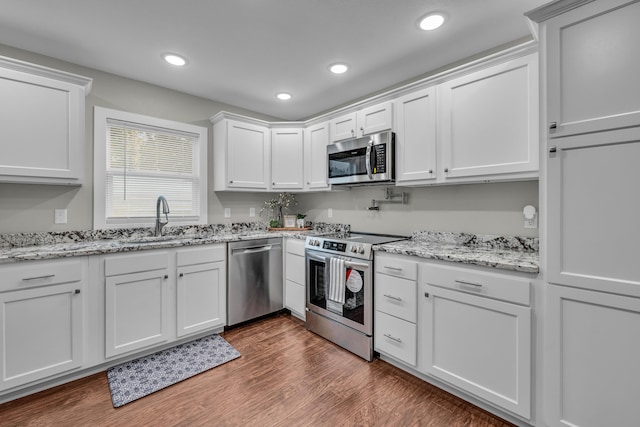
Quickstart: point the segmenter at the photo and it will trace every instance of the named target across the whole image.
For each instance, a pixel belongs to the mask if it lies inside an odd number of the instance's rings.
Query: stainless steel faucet
[[[168,202],[164,196],[158,196],[157,200],[156,209],[156,217],[155,232],[155,236],[162,236],[162,229],[168,222],[168,213],[170,213]],[[162,213],[165,214],[166,221],[162,222],[160,218],[160,206],[162,203]]]

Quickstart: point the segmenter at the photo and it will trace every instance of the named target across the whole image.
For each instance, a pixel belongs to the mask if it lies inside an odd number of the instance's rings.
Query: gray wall
[[[190,95],[68,63],[51,58],[0,45],[0,55],[14,58],[62,70],[93,78],[93,90],[86,100],[86,164],[84,185],[79,187],[9,184],[0,184],[0,233],[43,231],[81,230],[92,228],[93,182],[93,109],[95,105],[203,126],[209,129],[209,165],[212,165],[212,127],[207,118],[223,110],[267,120],[274,118]],[[522,208],[527,204],[538,206],[538,181],[447,186],[395,190],[409,192],[408,205],[382,204],[379,212],[366,210],[372,199],[384,199],[384,187],[362,188],[326,193],[297,194],[298,206],[289,213],[305,212],[311,221],[350,223],[353,230],[384,233],[409,234],[414,230],[466,231],[471,232],[528,236],[537,236],[537,230],[527,230],[523,228]],[[275,194],[253,193],[215,193],[210,190],[208,199],[209,223],[253,221],[261,219],[259,213],[265,200],[272,198]],[[68,208],[68,225],[53,224],[54,209]],[[231,208],[231,218],[224,218],[224,208]],[[257,217],[253,218],[248,215],[251,207],[255,208]],[[327,217],[329,207],[333,210],[333,218]],[[213,174],[209,171],[209,183]]]

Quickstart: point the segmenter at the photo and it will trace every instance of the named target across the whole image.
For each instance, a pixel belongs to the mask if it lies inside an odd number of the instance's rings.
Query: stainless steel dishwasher
[[[266,238],[228,243],[228,281],[227,304],[227,325],[230,326],[284,309],[283,300],[283,255],[281,238]]]

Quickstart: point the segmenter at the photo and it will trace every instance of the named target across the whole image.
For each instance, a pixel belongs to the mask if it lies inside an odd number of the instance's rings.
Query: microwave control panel
[[[387,144],[377,144],[372,147],[374,152],[373,173],[386,173],[386,152]]]

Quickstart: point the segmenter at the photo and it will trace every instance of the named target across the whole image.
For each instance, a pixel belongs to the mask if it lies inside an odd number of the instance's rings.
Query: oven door
[[[306,262],[307,310],[350,327],[367,335],[372,335],[372,265],[370,261],[347,258],[345,263],[347,278],[347,286],[345,286],[345,304],[339,304],[328,299],[329,267],[332,255],[318,251],[306,250]]]

